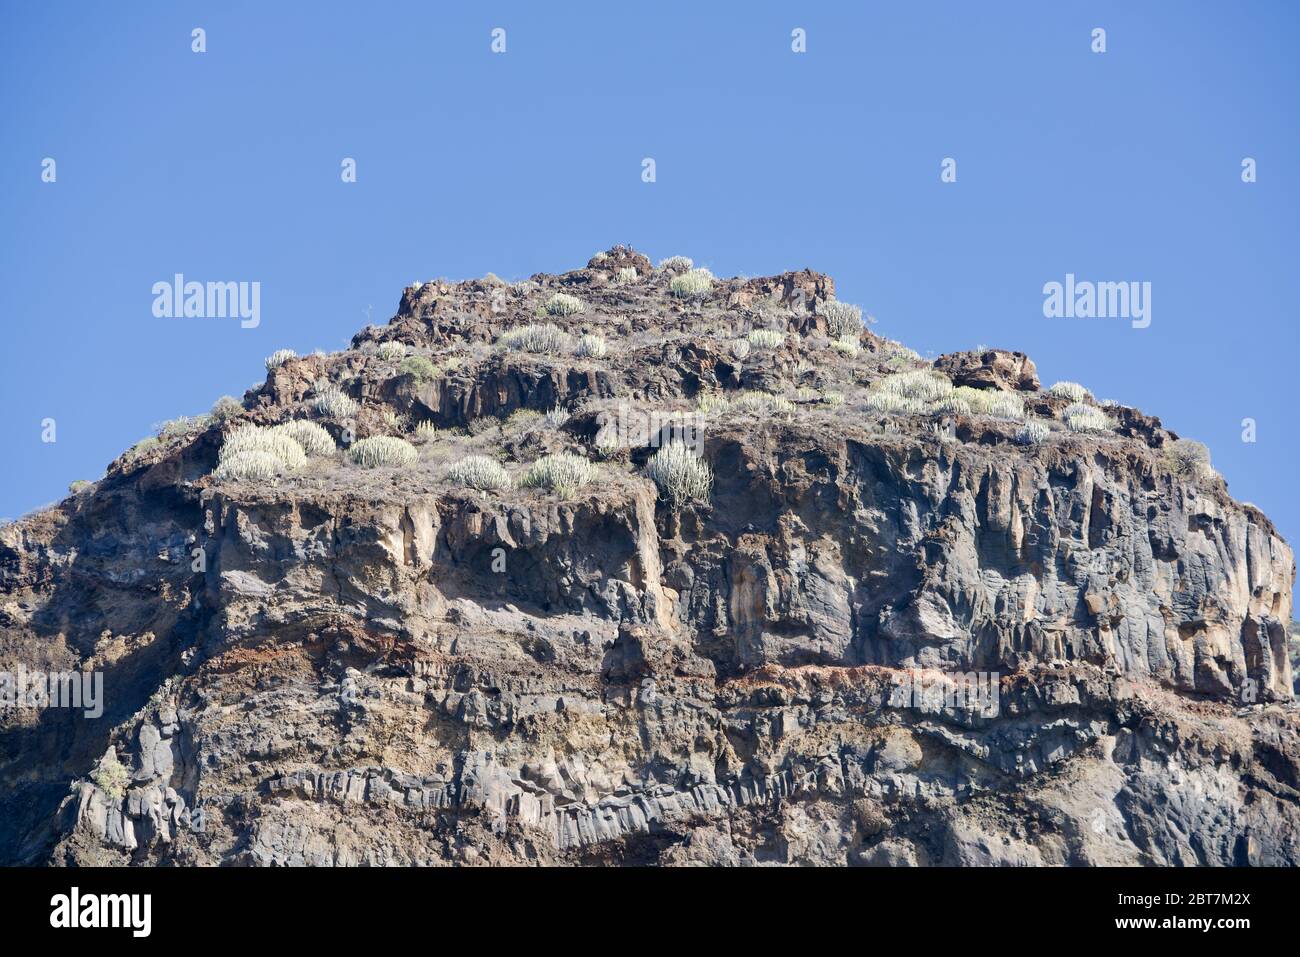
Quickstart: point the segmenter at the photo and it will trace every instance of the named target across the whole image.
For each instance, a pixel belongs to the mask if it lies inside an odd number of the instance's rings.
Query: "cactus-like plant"
[[[268,371],[272,371],[290,360],[297,358],[297,353],[291,349],[281,349],[274,352],[265,359],[265,366]]]
[[[553,323],[527,325],[509,330],[501,335],[499,341],[506,348],[537,354],[551,354],[563,352],[569,348],[571,337]]]
[[[822,304],[822,310],[826,318],[828,334],[834,339],[840,339],[849,336],[858,337],[863,330],[862,311],[859,306],[837,301],[830,301]]]
[[[383,467],[405,467],[415,464],[418,460],[419,454],[415,447],[403,439],[391,436],[374,436],[354,442],[348,450],[349,458],[357,465],[368,468]]]
[[[658,269],[674,272],[687,272],[693,268],[693,260],[689,257],[677,255],[668,257],[660,261],[658,265]]]
[[[709,270],[701,268],[693,269],[675,276],[670,280],[670,292],[679,297],[697,297],[705,295],[711,290],[713,283],[713,276]]]
[[[356,414],[358,407],[358,403],[334,386],[328,386],[319,392],[315,401],[315,407],[318,412],[331,418],[348,418]]]
[[[749,332],[746,340],[749,346],[754,349],[777,349],[785,342],[785,335],[782,331],[767,329],[756,329]]]
[[[375,354],[381,359],[387,361],[396,361],[406,356],[408,352],[407,346],[403,343],[395,341],[386,341],[381,343],[376,347]]]
[[[272,455],[279,461],[281,470],[292,471],[305,465],[306,455],[301,445],[288,435],[252,424],[239,427],[225,438],[218,454],[219,462],[224,463],[229,459],[243,452],[263,452]]]
[[[1042,443],[1050,434],[1050,427],[1044,423],[1036,420],[1032,420],[1024,423],[1016,434],[1016,440],[1019,444],[1028,445],[1036,445]]]
[[[572,453],[562,452],[543,457],[532,464],[526,471],[520,482],[522,487],[543,488],[556,492],[561,498],[571,498],[579,488],[591,481],[596,473],[595,466],[588,460]]]
[[[1050,396],[1066,399],[1074,403],[1082,403],[1092,397],[1090,391],[1079,383],[1067,381],[1060,381],[1053,384],[1047,391]]]
[[[1081,403],[1073,403],[1063,411],[1062,418],[1068,429],[1075,432],[1086,433],[1105,433],[1113,430],[1114,422],[1098,408],[1094,406]]]
[[[581,336],[576,347],[576,355],[581,358],[603,358],[607,353],[608,348],[605,338],[601,335],[592,333]]]
[[[636,268],[629,266],[620,268],[615,275],[615,281],[620,284],[628,284],[635,283],[639,277]]]
[[[277,425],[268,430],[273,434],[283,435],[295,441],[308,456],[319,456],[332,455],[336,450],[336,443],[328,431],[317,423],[306,420],[298,419]]]
[[[548,315],[563,317],[584,312],[585,306],[577,297],[564,293],[556,293],[545,303],[545,310]]]
[[[481,455],[469,455],[452,465],[446,473],[447,479],[454,484],[485,491],[507,488],[511,485],[510,477],[503,467],[494,459]]]
[[[707,502],[712,489],[713,475],[709,466],[687,443],[676,441],[667,444],[651,458],[647,466],[647,474],[657,485],[661,494],[676,509],[692,501]]]

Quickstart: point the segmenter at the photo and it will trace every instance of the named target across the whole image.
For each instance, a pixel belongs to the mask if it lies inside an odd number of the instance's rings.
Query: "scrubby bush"
[[[418,461],[418,451],[408,442],[403,439],[391,436],[375,436],[354,442],[348,451],[350,459],[357,465],[368,468],[381,467],[407,467]]]
[[[91,778],[94,785],[114,802],[120,801],[124,795],[130,780],[130,776],[127,769],[118,759],[115,748],[110,748],[109,752],[104,756],[91,774]]]
[[[1075,403],[1082,403],[1091,398],[1091,394],[1087,388],[1076,382],[1060,381],[1053,384],[1047,391],[1052,396],[1065,399]]]
[[[265,452],[275,457],[283,470],[294,470],[300,468],[305,464],[306,454],[299,443],[284,433],[250,424],[239,427],[226,437],[218,453],[219,462],[224,463],[227,459],[244,452]]]
[[[332,455],[336,450],[335,441],[327,430],[317,423],[302,419],[289,421],[273,427],[269,430],[272,434],[283,435],[295,441],[308,456],[317,456]]]
[[[243,413],[244,409],[240,401],[229,395],[219,397],[213,405],[209,413],[213,420],[222,424]]]
[[[866,408],[871,411],[892,414],[904,414],[909,415],[922,414],[927,411],[927,404],[914,398],[888,391],[876,390],[868,394],[865,401]]]
[[[274,352],[265,359],[265,366],[268,371],[274,370],[290,360],[297,358],[297,353],[291,349],[281,349]]]
[[[75,480],[68,485],[69,494],[78,495],[92,487],[93,483],[86,480]]]
[[[213,417],[208,414],[197,416],[181,416],[159,424],[156,428],[158,437],[164,441],[178,436],[187,434],[207,428],[213,421]]]
[[[848,336],[858,337],[863,329],[862,314],[861,307],[837,301],[831,301],[823,304],[822,308],[826,318],[828,333],[833,339],[838,339]]]
[[[681,297],[695,297],[705,295],[711,290],[713,283],[713,276],[709,270],[701,268],[702,269],[693,269],[675,276],[670,280],[670,291],[675,295]]]
[[[994,392],[989,397],[986,408],[983,414],[996,418],[1018,421],[1025,419],[1024,402],[1019,396],[1005,392]]]
[[[581,300],[574,296],[564,293],[554,293],[546,303],[545,310],[547,314],[561,317],[584,312],[585,307]]]
[[[738,411],[760,413],[782,413],[792,411],[793,405],[789,400],[781,396],[756,390],[747,390],[741,392],[729,402],[729,407]]]
[[[775,349],[784,344],[785,334],[779,330],[761,329],[755,329],[748,333],[747,340],[749,346],[755,349]]]
[[[713,474],[708,464],[687,443],[676,441],[666,444],[647,464],[647,474],[657,485],[661,493],[676,509],[692,501],[707,502],[712,488]]]
[[[1018,443],[1024,445],[1033,445],[1040,444],[1050,435],[1051,429],[1044,423],[1036,420],[1032,420],[1024,423],[1017,432],[1015,438]]]
[[[357,411],[358,407],[357,403],[338,388],[333,386],[329,386],[319,392],[315,401],[315,407],[318,412],[324,415],[335,418],[347,418],[353,416]]]
[[[733,342],[732,347],[732,354],[739,360],[743,360],[748,357],[750,350],[750,344],[747,339],[738,339]]]
[[[286,470],[283,461],[277,456],[269,452],[258,450],[247,450],[232,454],[221,461],[211,475],[218,481],[233,480],[250,480],[263,481],[269,479]]]
[[[624,284],[628,284],[636,282],[638,278],[637,270],[633,267],[621,267],[614,276],[617,283]]]
[[[576,349],[577,356],[581,358],[592,358],[596,359],[603,358],[607,352],[607,344],[605,338],[598,334],[586,334],[580,337]]]
[[[726,410],[730,405],[730,401],[727,396],[719,393],[703,393],[696,399],[696,411],[705,414]]]
[[[506,488],[511,484],[509,475],[497,461],[489,457],[481,455],[469,455],[451,466],[446,473],[447,479],[455,484],[480,490],[490,490]]]
[[[544,456],[532,464],[525,473],[520,483],[523,487],[542,488],[556,492],[563,498],[572,497],[576,490],[594,479],[596,469],[590,461],[580,456],[565,452]]]
[[[440,371],[436,365],[427,357],[419,355],[411,355],[402,360],[398,368],[400,374],[411,376],[418,382],[426,382],[438,378]]]
[[[854,358],[860,350],[860,340],[858,334],[853,334],[835,339],[831,343],[831,347],[837,351]]]
[[[954,387],[951,381],[941,374],[928,370],[914,370],[892,374],[881,380],[875,388],[879,391],[925,403],[936,402],[953,394]]]
[[[1179,476],[1189,478],[1198,478],[1212,469],[1209,448],[1199,441],[1189,439],[1178,439],[1164,448],[1163,458],[1167,466]]]
[[[672,256],[661,260],[658,266],[660,269],[674,272],[685,272],[693,269],[693,259],[683,256]]]
[[[572,338],[553,323],[532,324],[509,330],[501,335],[499,342],[507,348],[537,354],[553,354],[567,351]]]
[[[376,349],[376,355],[381,359],[387,361],[395,361],[404,357],[407,355],[407,346],[401,342],[391,341],[387,341],[378,345]]]
[[[1086,433],[1102,433],[1112,431],[1115,424],[1097,407],[1081,403],[1073,403],[1063,411],[1062,418],[1068,429],[1075,432]]]

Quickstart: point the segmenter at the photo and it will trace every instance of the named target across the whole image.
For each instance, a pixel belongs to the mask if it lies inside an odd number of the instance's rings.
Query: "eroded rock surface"
[[[855,354],[831,347],[826,316],[834,283],[810,270],[762,279],[718,280],[704,297],[673,296],[673,270],[619,246],[574,272],[508,284],[495,279],[408,287],[392,322],[362,331],[346,352],[289,360],[243,399],[244,411],[123,455],[93,488],[0,531],[0,653],[9,668],[102,670],[105,715],[8,708],[0,735],[0,857],[8,864],[821,864],[878,866],[1100,864],[1300,864],[1300,728],[1287,645],[1295,560],[1261,512],[1235,502],[1214,473],[1189,476],[1169,466],[1170,433],[1138,410],[1113,407],[1109,434],[1070,433],[1027,356],[998,350],[951,354],[932,365],[956,385],[1017,395],[1052,431],[1040,444],[1017,444],[1018,422],[981,415],[872,413],[863,401],[887,375],[931,365],[864,328]],[[231,429],[303,417],[320,420],[341,445],[374,434],[420,434],[421,461],[409,468],[362,469],[338,455],[268,482],[215,481],[210,474]],[[706,397],[782,393],[790,409],[710,411],[694,422],[715,481],[709,500],[674,509],[642,471],[659,444]],[[567,498],[536,488],[478,492],[448,483],[445,469],[466,454],[495,454],[514,474],[543,454],[564,449],[597,459],[599,478]],[[608,340],[607,355],[531,354],[499,346],[502,331],[541,321]],[[974,672],[986,677],[981,701],[937,701],[908,691]],[[333,386],[358,403],[344,420],[318,414],[315,399]],[[579,297],[582,313],[537,317],[556,291]],[[774,348],[737,347],[752,328],[786,333]],[[620,415],[628,426],[615,446],[599,438]],[[401,363],[399,351],[434,362],[434,375]]]

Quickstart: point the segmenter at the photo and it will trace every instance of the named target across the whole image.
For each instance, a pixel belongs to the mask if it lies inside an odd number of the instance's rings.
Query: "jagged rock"
[[[618,246],[569,274],[409,286],[391,323],[359,332],[348,351],[286,361],[244,398],[244,415],[118,458],[95,489],[0,530],[0,638],[13,658],[103,669],[112,697],[98,722],[51,712],[38,727],[7,716],[0,836],[4,863],[342,865],[371,864],[977,865],[1300,864],[1300,732],[1288,642],[1295,560],[1260,510],[1234,502],[1219,477],[1175,475],[1162,455],[1173,436],[1140,410],[1108,406],[1114,433],[1084,436],[1061,428],[1062,399],[1042,392],[1028,357],[996,349],[919,361],[864,328],[856,355],[827,346],[825,315],[835,284],[810,269],[762,279],[721,279],[701,298],[672,295],[669,272]],[[245,421],[266,425],[313,416],[340,442],[404,429],[423,452],[415,467],[367,470],[327,456],[269,482],[217,481],[212,475],[225,433]],[[885,374],[926,366],[972,388],[1015,393],[1053,429],[1040,445],[1016,444],[1018,423],[954,411],[943,439],[931,428],[942,416],[872,413],[864,400]],[[599,478],[567,495],[521,486],[484,493],[449,483],[446,467],[467,453],[493,455],[515,475],[544,454],[587,454]],[[663,437],[697,438],[714,477],[708,501],[673,507],[643,472]],[[541,321],[608,340],[604,358],[519,352],[495,342],[505,329]],[[794,412],[726,409],[682,420],[697,400],[749,388],[782,390]],[[327,384],[359,403],[345,422],[313,411]],[[130,778],[117,797],[93,782],[111,748]],[[785,327],[779,348],[736,349],[749,330]],[[557,291],[582,299],[581,312],[544,315]],[[434,377],[401,370],[399,352],[427,357]],[[192,571],[189,551],[200,544],[207,564]]]

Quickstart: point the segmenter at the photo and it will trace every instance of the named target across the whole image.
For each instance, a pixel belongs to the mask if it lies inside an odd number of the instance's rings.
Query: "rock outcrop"
[[[706,293],[673,292],[680,271],[618,246],[573,273],[410,286],[390,324],[363,330],[345,352],[286,360],[233,413],[198,421],[121,456],[98,483],[52,508],[0,529],[0,660],[11,669],[103,672],[104,715],[15,706],[0,712],[0,859],[9,864],[945,864],[1300,864],[1300,728],[1288,647],[1294,556],[1264,514],[1234,501],[1213,471],[1177,467],[1174,435],[1139,410],[1107,405],[1108,429],[1087,433],[1066,428],[1068,401],[1043,390],[1027,356],[995,349],[925,360],[864,328],[846,338],[832,330],[833,281],[810,270],[762,279],[714,280]],[[339,452],[267,481],[219,480],[211,474],[232,430],[302,418],[319,421],[342,448],[371,435],[407,436],[421,451],[414,466],[361,468]],[[677,506],[646,475],[646,464],[668,440],[691,440],[714,476],[709,496]],[[890,410],[874,400],[898,373],[938,374],[972,400]],[[597,479],[562,494],[516,481],[531,462],[567,450],[596,462]],[[532,353],[502,346],[506,331],[545,321],[570,338],[601,336],[607,346]],[[448,481],[448,466],[475,454],[496,457],[517,479],[510,488],[482,492]],[[353,400],[347,415],[325,414],[316,400],[331,390]],[[1024,415],[978,412],[992,395],[1011,396]],[[577,298],[581,311],[544,313],[556,292]]]

